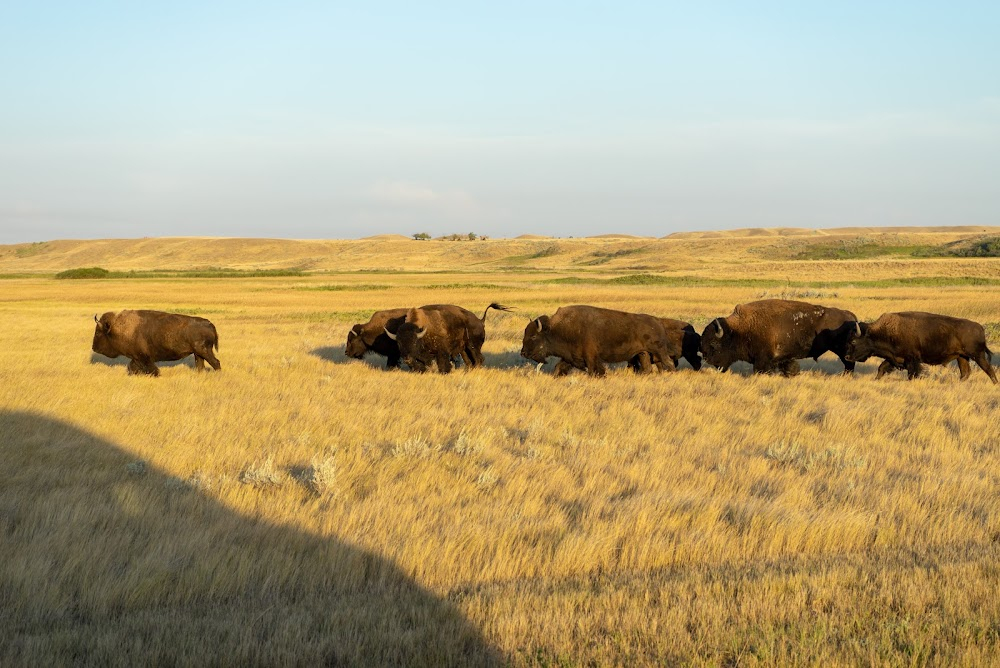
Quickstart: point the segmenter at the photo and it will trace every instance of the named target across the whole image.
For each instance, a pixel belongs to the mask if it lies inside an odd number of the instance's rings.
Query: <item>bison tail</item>
[[[212,329],[214,336],[214,344],[213,346],[216,352],[219,352],[219,339],[217,331],[213,323]]]
[[[483,315],[481,319],[484,323],[487,314],[490,309],[500,310],[509,312],[515,309],[512,307],[508,307],[498,303],[491,303],[484,311]]]

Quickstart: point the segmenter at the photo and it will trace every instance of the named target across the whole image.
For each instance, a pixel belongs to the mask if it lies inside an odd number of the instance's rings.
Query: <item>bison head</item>
[[[718,318],[707,325],[701,336],[700,349],[702,356],[707,363],[720,369],[725,370],[738,360],[733,332],[725,318]]]
[[[524,331],[521,356],[540,364],[544,364],[548,356],[548,333],[550,329],[549,316],[543,315],[529,322]]]
[[[691,327],[690,331],[685,330],[683,334],[682,345],[682,356],[687,360],[694,370],[700,370],[702,365],[702,359],[700,355],[701,337]]]
[[[848,328],[847,335],[847,342],[845,355],[845,359],[852,362],[864,362],[875,353],[872,341],[868,335],[869,323],[859,322],[844,323],[844,326]]]
[[[426,327],[421,327],[415,323],[403,321],[398,327],[395,333],[391,332],[388,328],[384,328],[385,333],[396,342],[399,348],[401,357],[411,369],[418,371],[425,371],[435,359],[433,352],[423,340],[427,333]]]
[[[362,334],[362,324],[355,324],[348,334],[345,350],[345,356],[357,359],[362,359],[366,352],[368,352],[368,346],[363,339]]]
[[[94,319],[96,324],[92,347],[92,351],[110,358],[115,358],[121,356],[112,339],[112,324],[114,317],[113,312],[108,312],[99,317],[95,314]]]

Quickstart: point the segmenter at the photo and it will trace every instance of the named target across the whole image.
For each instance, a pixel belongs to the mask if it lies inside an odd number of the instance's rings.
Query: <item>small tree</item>
[[[411,236],[415,240],[427,240],[431,239],[431,235],[425,232],[419,232],[421,233],[416,233]]]
[[[477,239],[478,238],[476,234],[472,232],[469,232],[467,236],[469,241],[473,241]]]

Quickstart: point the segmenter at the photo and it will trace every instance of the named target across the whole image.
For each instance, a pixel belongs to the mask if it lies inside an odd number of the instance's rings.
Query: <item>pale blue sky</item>
[[[182,235],[328,238],[425,231],[435,234],[472,231],[498,236],[532,233],[566,236],[620,232],[660,236],[674,231],[759,226],[928,225],[1000,224],[1000,3],[841,2],[569,3],[206,3],[46,2],[0,3],[0,242],[69,238]]]

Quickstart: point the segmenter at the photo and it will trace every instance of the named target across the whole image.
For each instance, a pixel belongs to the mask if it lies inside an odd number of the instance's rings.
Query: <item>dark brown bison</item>
[[[971,372],[969,361],[975,361],[995,384],[999,381],[991,364],[992,354],[987,345],[984,326],[971,320],[942,315],[920,312],[885,313],[872,323],[856,323],[848,329],[847,358],[857,362],[864,362],[870,357],[883,358],[876,379],[897,368],[906,369],[910,380],[921,374],[923,364],[944,365],[957,360],[961,380],[968,378]]]
[[[668,339],[670,350],[680,350],[680,355],[671,360],[675,369],[681,358],[685,359],[695,371],[700,370],[702,363],[700,355],[700,342],[701,338],[692,325],[683,321],[666,318],[659,318],[665,329]],[[642,370],[646,363],[642,356],[649,353],[642,353],[630,360],[630,367],[637,372]],[[650,360],[662,371],[672,368],[659,359]]]
[[[561,360],[555,371],[556,375],[563,375],[573,368],[583,370],[592,375],[602,376],[606,373],[605,363],[628,362],[635,360],[635,371],[645,373],[650,372],[652,360],[672,371],[676,359],[682,356],[682,342],[680,336],[672,340],[668,335],[661,320],[651,315],[631,313],[584,305],[560,307],[552,316],[543,315],[529,322],[524,331],[521,355],[541,365],[550,357],[557,357]]]
[[[217,371],[222,368],[212,349],[218,350],[218,336],[215,326],[205,318],[147,310],[124,310],[118,313],[107,312],[99,318],[95,315],[96,328],[92,346],[93,351],[110,358],[124,356],[130,359],[128,374],[146,374],[158,376],[159,372],[155,362],[179,360],[193,354],[197,370],[203,370],[206,361]]]
[[[345,351],[346,356],[357,359],[361,359],[368,353],[374,353],[386,357],[386,369],[400,367],[400,354],[398,344],[386,332],[386,328],[394,330],[403,320],[410,309],[404,308],[376,311],[367,323],[355,324],[348,333]]]
[[[509,307],[494,303],[486,308],[481,318],[466,309],[453,305],[429,305],[409,310],[394,332],[389,326],[383,330],[398,345],[401,357],[412,370],[425,372],[432,362],[436,363],[439,373],[449,373],[452,368],[452,359],[461,356],[468,369],[483,364],[482,347],[485,341],[485,317],[490,309],[509,311]]]
[[[844,364],[846,374],[853,371],[855,363],[845,358],[847,342],[846,332],[840,328],[845,322],[857,322],[856,316],[849,311],[795,301],[771,299],[738,305],[730,316],[713,320],[704,330],[700,344],[704,361],[724,371],[738,360],[751,363],[755,372],[768,372],[779,371],[787,377],[799,372],[798,358],[817,358],[827,351],[834,351]]]

